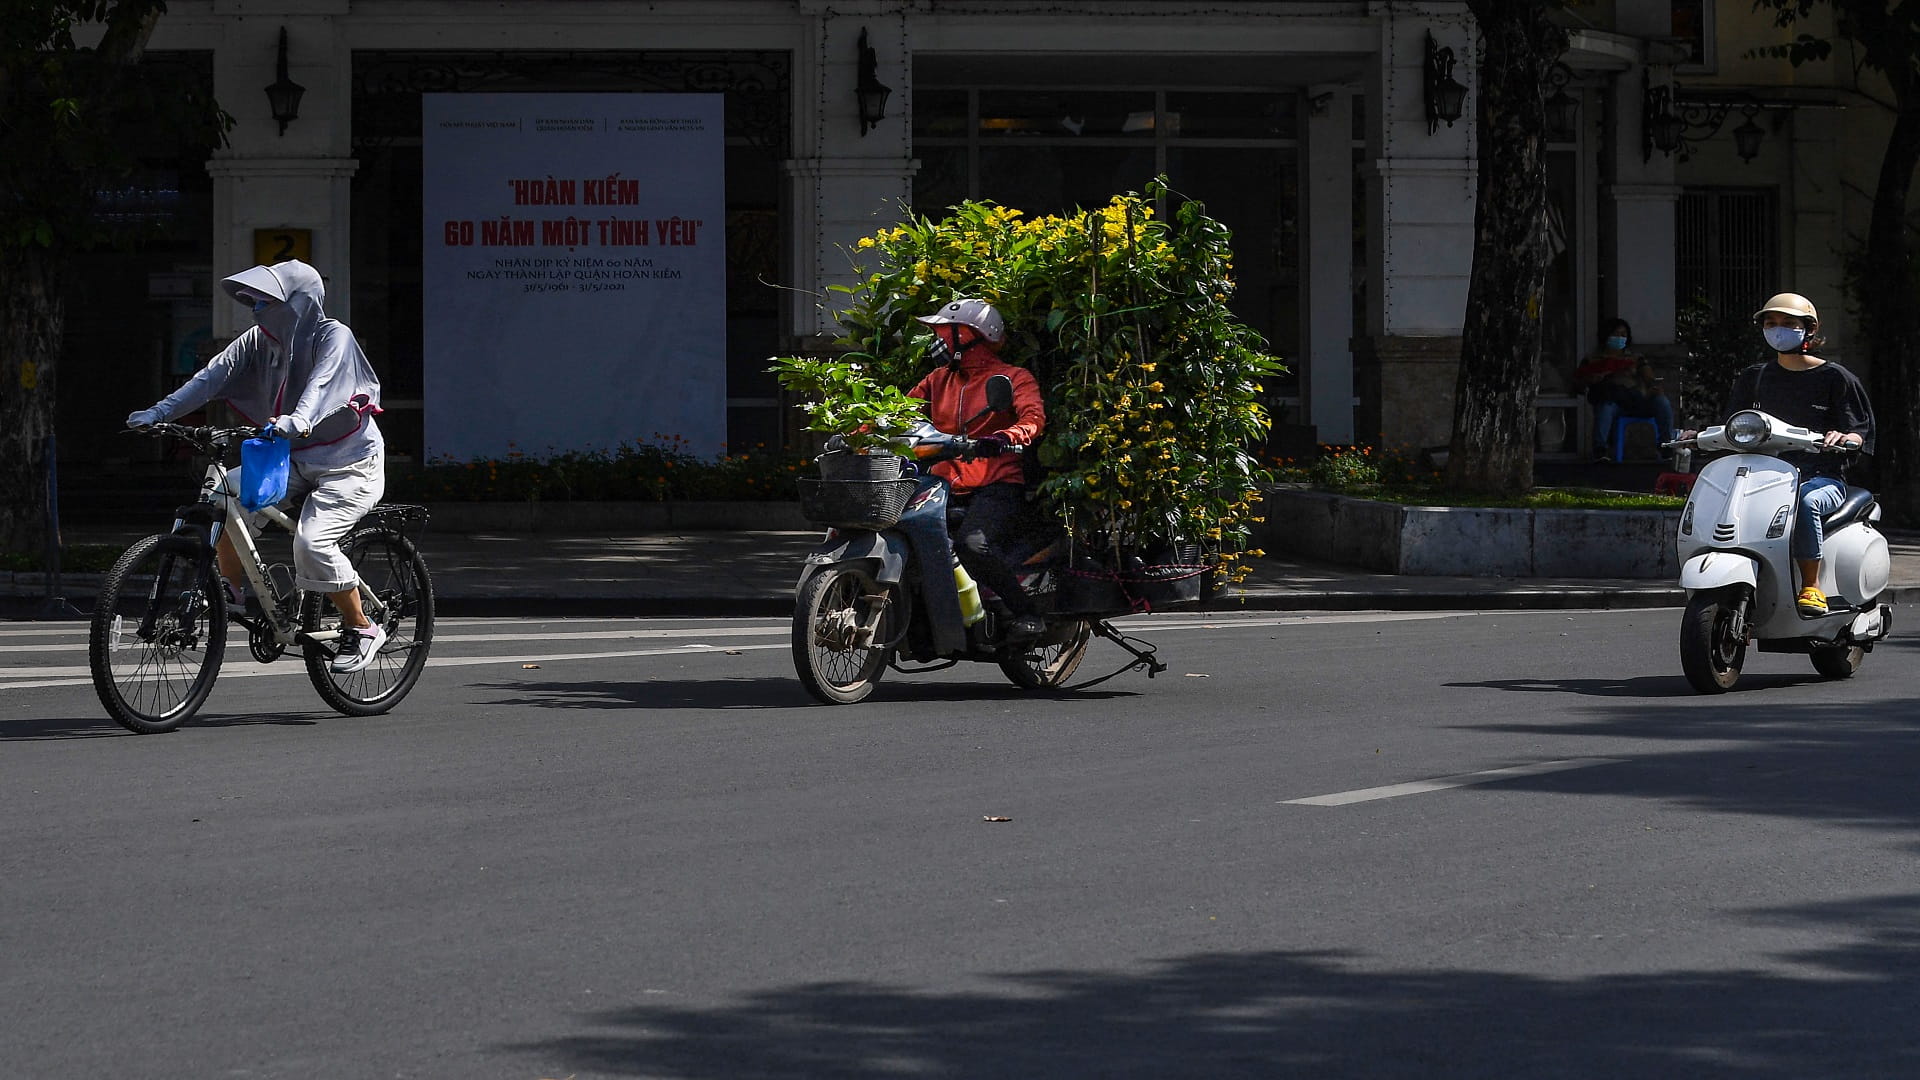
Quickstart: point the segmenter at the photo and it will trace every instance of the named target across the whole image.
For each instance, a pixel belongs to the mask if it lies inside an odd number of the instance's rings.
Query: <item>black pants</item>
[[[1005,546],[1015,529],[1017,517],[1025,508],[1025,487],[1016,483],[996,483],[977,489],[968,496],[963,516],[953,535],[956,553],[962,564],[977,582],[997,594],[1017,616],[1031,613],[1034,605],[1019,584],[1016,574],[1005,553]]]

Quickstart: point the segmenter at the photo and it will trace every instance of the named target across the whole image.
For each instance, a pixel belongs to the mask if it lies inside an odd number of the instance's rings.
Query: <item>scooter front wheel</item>
[[[1698,592],[1690,598],[1683,614],[1679,641],[1682,666],[1689,683],[1699,692],[1713,694],[1730,690],[1740,677],[1747,646],[1744,635],[1739,629],[1741,612],[1745,605],[1744,597],[1737,588]]]
[[[825,704],[851,704],[868,698],[885,670],[893,632],[885,590],[862,570],[849,566],[836,566],[810,577],[797,596],[792,628],[792,648],[797,675],[810,695]]]

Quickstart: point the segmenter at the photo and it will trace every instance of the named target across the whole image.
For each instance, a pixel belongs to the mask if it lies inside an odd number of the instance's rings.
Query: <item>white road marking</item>
[[[436,635],[434,643],[516,641],[520,642],[666,639],[691,637],[706,638],[784,637],[792,631],[788,623],[717,626],[710,625],[624,629],[615,626],[599,630],[508,633],[445,633]],[[1403,612],[1347,613],[1340,612],[1249,618],[1200,613],[1174,621],[1118,623],[1117,628],[1124,632],[1224,630],[1330,624],[1414,621],[1478,616],[1477,612]],[[0,666],[0,690],[84,684],[90,674],[86,665]],[[671,648],[529,656],[432,657],[428,667],[468,666],[501,663],[664,655],[694,648],[716,648],[701,642]],[[7,645],[4,654],[82,652],[85,642]],[[223,666],[222,677],[257,677],[287,673],[285,666]],[[456,625],[479,627],[523,624],[537,619],[461,619]],[[738,650],[760,650],[786,647],[782,644],[733,645]],[[85,627],[60,628],[69,633],[84,633]],[[603,620],[554,620],[569,624]],[[40,631],[0,631],[4,633],[28,634]],[[618,620],[622,622],[654,622],[659,620]],[[237,643],[230,631],[229,647]],[[303,671],[296,663],[292,670]]]
[[[587,631],[480,634],[435,634],[435,643],[455,641],[472,642],[489,641],[590,640],[616,640],[690,637],[737,637],[785,635],[791,632],[790,625],[759,627],[701,627]]]
[[[427,669],[505,664],[519,664],[672,655],[715,654],[789,648],[788,642],[770,644],[744,644],[721,646],[693,643],[670,648],[535,655],[521,654],[502,656],[429,657]],[[48,667],[0,669],[0,678],[10,679],[0,683],[0,691],[30,688],[90,684],[90,668],[84,666]],[[218,679],[303,675],[307,671],[298,656],[290,656],[273,665],[250,664],[243,667],[222,666]],[[29,681],[10,681],[15,678],[23,678]]]
[[[1354,790],[1319,796],[1283,801],[1288,805],[1338,806],[1448,789],[1498,782],[1502,780],[1616,763],[1625,759],[1603,757],[1557,760],[1378,787]]]

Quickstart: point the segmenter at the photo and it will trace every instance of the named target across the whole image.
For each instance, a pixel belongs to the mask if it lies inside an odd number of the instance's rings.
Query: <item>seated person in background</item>
[[[1615,421],[1621,416],[1654,418],[1659,443],[1671,442],[1674,432],[1674,409],[1645,358],[1631,351],[1631,328],[1625,320],[1616,319],[1606,324],[1601,350],[1582,363],[1574,372],[1575,389],[1584,389],[1593,411],[1594,452],[1596,460],[1612,460],[1610,441]]]

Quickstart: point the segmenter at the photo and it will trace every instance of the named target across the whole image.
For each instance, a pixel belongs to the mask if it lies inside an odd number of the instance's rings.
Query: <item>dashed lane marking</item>
[[[1617,763],[1626,759],[1604,757],[1564,759],[1456,775],[1283,801],[1289,805],[1339,806],[1448,789],[1486,784],[1516,778]]]

